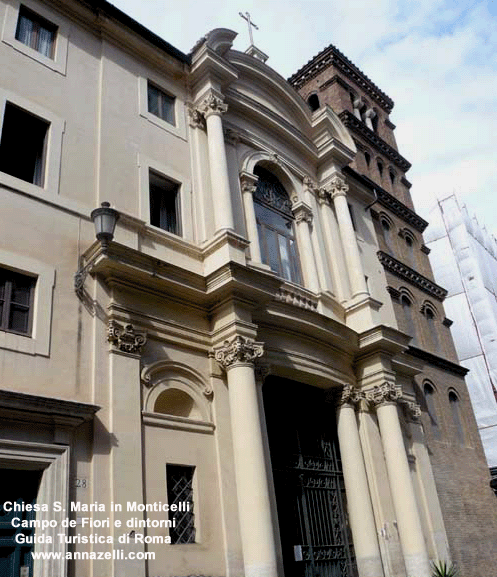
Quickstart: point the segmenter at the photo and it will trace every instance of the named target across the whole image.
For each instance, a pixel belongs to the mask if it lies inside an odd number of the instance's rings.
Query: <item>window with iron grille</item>
[[[167,94],[163,91],[149,82],[148,85],[148,111],[166,122],[175,126],[175,98]]]
[[[169,519],[174,526],[170,528],[171,544],[180,544],[195,543],[194,503],[193,502],[193,480],[195,467],[166,464],[166,471],[167,492],[169,508]],[[171,511],[171,505],[177,505],[177,511]]]
[[[36,280],[34,278],[5,269],[0,269],[0,330],[6,331],[28,336],[31,334],[33,302],[34,289]]]
[[[15,36],[18,41],[26,45],[47,57],[53,59],[54,55],[54,50],[57,28],[56,26],[35,13],[22,6],[19,12],[19,17]]]

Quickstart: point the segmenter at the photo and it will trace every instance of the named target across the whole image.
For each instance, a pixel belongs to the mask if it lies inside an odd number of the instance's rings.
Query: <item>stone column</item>
[[[366,393],[367,398],[376,408],[382,442],[400,538],[406,570],[409,577],[430,577],[431,570],[411,476],[398,414],[397,403],[402,397],[401,387],[386,381],[383,385],[374,387],[372,391]]]
[[[131,552],[135,553],[144,553],[144,545],[131,540],[123,545],[118,543],[118,538],[125,533],[129,534],[133,530],[126,527],[126,521],[137,514],[126,512],[126,502],[143,503],[143,472],[140,381],[140,363],[141,351],[146,339],[144,333],[135,330],[132,325],[121,325],[111,319],[108,326],[108,340],[111,345],[110,354],[111,405],[110,434],[115,440],[111,446],[111,492],[113,502],[122,505],[123,511],[106,512],[113,525],[114,548],[123,548],[125,558]],[[130,560],[126,559],[113,559],[113,577],[145,577],[146,563],[142,560]],[[121,521],[121,527],[116,529],[114,522]]]
[[[383,577],[384,573],[381,558],[366,472],[355,412],[355,405],[361,401],[361,394],[350,386],[346,386],[338,400],[337,417],[337,428],[347,500],[348,511],[358,569],[359,577]]]
[[[306,288],[316,293],[320,292],[320,288],[312,244],[310,227],[312,222],[312,210],[308,205],[301,201],[292,205],[292,211],[295,217],[297,232],[299,255],[300,253],[300,262],[303,270]]]
[[[234,223],[228,169],[224,139],[222,116],[227,110],[227,105],[211,91],[200,104],[198,110],[205,117],[207,132],[211,183],[216,231],[224,229],[234,229]]]
[[[353,297],[360,294],[369,295],[367,288],[363,268],[356,237],[351,218],[346,195],[349,187],[341,177],[335,175],[331,181],[330,186],[330,191],[336,211],[339,229],[344,251],[351,287]]]
[[[254,262],[261,263],[262,259],[258,232],[254,206],[253,195],[255,191],[258,178],[254,175],[243,171],[240,175],[240,181],[244,207],[245,219],[247,231],[247,236],[250,243],[250,250],[251,260]]]
[[[215,358],[226,371],[229,391],[230,407],[238,504],[245,573],[245,577],[277,577],[276,562],[276,553],[264,454],[262,433],[254,368],[255,359],[263,354],[263,345],[241,336],[236,336],[230,341],[225,341],[224,346],[215,349]]]

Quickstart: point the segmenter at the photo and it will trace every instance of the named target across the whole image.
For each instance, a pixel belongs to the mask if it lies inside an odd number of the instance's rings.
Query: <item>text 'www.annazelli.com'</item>
[[[102,552],[68,552],[64,553],[60,552],[32,552],[31,554],[33,559],[42,560],[56,560],[60,559],[73,560],[108,560],[112,559],[117,560],[155,560],[155,552],[129,552],[125,553],[122,549],[113,549],[112,551]]]

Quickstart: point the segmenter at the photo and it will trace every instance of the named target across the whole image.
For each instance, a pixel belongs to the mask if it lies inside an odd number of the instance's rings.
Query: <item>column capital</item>
[[[331,197],[334,199],[339,196],[346,196],[347,192],[348,192],[349,188],[348,184],[346,183],[344,179],[337,175],[335,175],[331,180],[329,184]]]
[[[222,98],[216,95],[211,91],[200,103],[198,107],[199,112],[207,119],[209,116],[214,115],[221,116],[228,111],[228,106],[224,103]]]
[[[193,128],[198,128],[204,131],[206,127],[205,124],[205,120],[199,108],[195,107],[191,103],[188,107],[188,111],[189,125]]]
[[[107,339],[112,345],[114,350],[133,355],[139,355],[146,342],[146,333],[141,331],[136,331],[131,324],[121,325],[114,320],[110,320],[108,324]]]
[[[325,188],[321,187],[316,189],[316,193],[318,202],[321,205],[326,204],[330,205],[331,203],[331,197],[329,191]]]
[[[293,204],[292,207],[292,212],[298,225],[302,222],[306,222],[311,225],[313,217],[311,206],[310,208],[306,203],[300,201]]]
[[[356,387],[349,384],[345,384],[342,389],[337,389],[335,388],[330,390],[327,395],[327,400],[334,403],[338,409],[339,408],[344,405],[349,405],[355,407],[364,399],[364,393]]]
[[[256,342],[251,339],[238,335],[231,340],[225,340],[223,346],[214,349],[215,360],[226,370],[241,364],[255,364],[255,359],[263,355],[263,342]]]
[[[404,410],[406,417],[413,421],[417,421],[417,420],[421,415],[421,408],[419,404],[413,401],[410,401],[405,399],[401,399],[400,401]]]
[[[396,403],[402,398],[403,394],[401,386],[391,382],[384,382],[383,384],[375,386],[371,389],[365,392],[365,397],[372,405],[377,407],[382,405]]]
[[[256,175],[249,173],[245,171],[242,171],[239,176],[240,180],[241,189],[242,193],[248,193],[253,194],[256,189],[258,178]]]

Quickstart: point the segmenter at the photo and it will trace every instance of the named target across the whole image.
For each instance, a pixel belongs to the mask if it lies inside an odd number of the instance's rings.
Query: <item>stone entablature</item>
[[[383,108],[389,114],[393,108],[395,102],[383,92],[355,65],[342,53],[335,46],[330,45],[289,78],[288,82],[294,86],[297,90],[299,89],[322,71],[330,66],[334,66],[344,74],[348,78],[361,88]]]
[[[372,146],[382,153],[400,169],[404,172],[408,171],[412,165],[407,160],[373,131],[369,128],[351,112],[347,110],[343,110],[339,115],[339,117],[347,128],[359,134]]]
[[[441,302],[446,298],[447,291],[432,281],[396,259],[382,251],[378,251],[377,254],[380,261],[384,268],[399,277],[407,281],[418,288]]]

